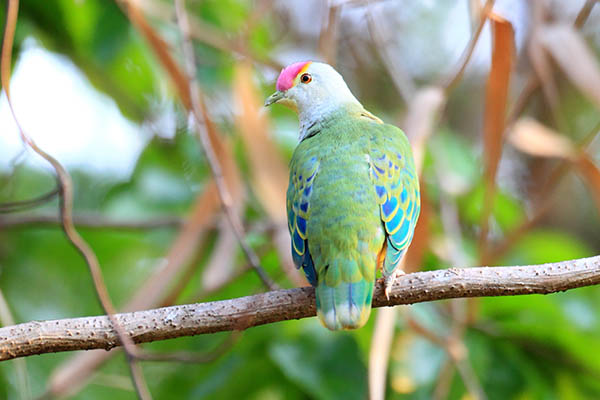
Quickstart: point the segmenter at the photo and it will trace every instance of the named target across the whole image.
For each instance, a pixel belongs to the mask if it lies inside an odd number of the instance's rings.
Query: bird
[[[341,75],[329,64],[313,61],[303,61],[290,64],[282,70],[276,82],[276,92],[266,99],[265,107],[277,103],[297,111],[299,122],[299,138],[290,162],[290,175],[286,202],[288,226],[291,237],[292,257],[297,269],[302,268],[309,283],[315,287],[317,315],[322,324],[330,330],[347,330],[361,328],[369,319],[376,276],[379,269],[384,279],[385,294],[389,297],[393,281],[403,273],[400,264],[411,242],[420,212],[420,194],[418,177],[409,141],[401,129],[386,123],[365,109],[352,93]]]

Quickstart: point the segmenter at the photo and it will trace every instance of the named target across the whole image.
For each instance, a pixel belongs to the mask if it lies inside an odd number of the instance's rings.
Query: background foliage
[[[408,269],[530,264],[591,256],[600,252],[600,143],[597,139],[600,117],[600,6],[565,35],[550,28],[571,27],[584,1],[496,2],[496,21],[505,18],[515,31],[512,74],[508,88],[508,123],[497,127],[504,138],[487,138],[489,116],[505,114],[489,105],[492,36],[486,26],[463,77],[455,85],[445,86],[478,24],[481,8],[478,2],[459,0],[435,4],[400,1],[274,2],[268,1],[206,0],[187,2],[197,60],[197,76],[210,115],[219,130],[225,147],[230,148],[243,182],[234,189],[236,206],[244,217],[248,239],[269,275],[283,288],[305,284],[291,267],[283,206],[288,162],[296,142],[296,116],[276,105],[266,115],[259,103],[272,91],[280,66],[302,59],[323,59],[335,64],[359,99],[375,114],[404,128],[413,141],[417,137],[408,120],[433,121],[423,134],[425,154],[422,175],[425,205]],[[37,49],[82,73],[96,91],[109,97],[135,129],[142,146],[131,171],[117,174],[65,160],[74,179],[76,226],[98,255],[113,302],[122,309],[134,298],[154,306],[237,297],[265,290],[256,275],[249,271],[216,202],[207,202],[210,172],[198,142],[192,133],[163,61],[128,17],[127,2],[59,0],[51,1],[22,0],[14,53],[15,76],[23,66],[18,57]],[[386,399],[452,398],[579,399],[600,397],[600,289],[591,287],[553,295],[449,301],[398,308],[392,347],[382,352],[389,354]],[[366,327],[356,332],[328,332],[314,318],[253,328],[230,340],[228,334],[207,335],[144,345],[158,351],[220,352],[209,362],[196,364],[144,362],[143,371],[155,398],[362,399],[368,395],[367,359],[380,349],[373,343],[375,314]],[[101,314],[84,261],[66,240],[56,221],[57,199],[23,211],[0,208],[0,288],[8,306],[2,305],[2,323],[11,312],[15,322]],[[55,387],[58,372],[73,364],[73,354],[61,353],[26,358],[25,377],[16,361],[0,363],[0,399],[67,393]],[[34,198],[54,188],[52,172],[32,153],[16,154],[0,147],[0,202],[5,203]],[[133,398],[124,357],[119,353],[82,380],[72,376],[71,396],[82,399]],[[182,63],[181,37],[170,1],[148,0],[139,3],[144,16],[177,62]],[[436,112],[416,101],[428,86],[440,87],[445,104]],[[490,175],[487,162],[501,156],[497,174]],[[32,136],[51,140],[52,132],[31,132]],[[82,157],[93,158],[95,149],[89,146]],[[23,111],[22,121],[40,117]],[[17,135],[15,130],[5,129],[0,136]],[[158,286],[144,285],[151,278]]]

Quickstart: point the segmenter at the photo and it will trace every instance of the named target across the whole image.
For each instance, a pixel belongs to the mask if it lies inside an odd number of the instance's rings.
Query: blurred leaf
[[[483,139],[486,177],[487,181],[493,181],[495,177],[502,150],[503,134],[505,125],[508,91],[512,69],[514,53],[514,31],[510,22],[496,14],[490,14],[493,35],[492,54],[492,62],[486,89],[484,128],[484,135]]]
[[[569,159],[575,156],[576,150],[571,140],[536,121],[535,119],[527,117],[523,117],[516,122],[509,136],[510,143],[522,152],[535,156],[546,157],[555,157]]]
[[[508,92],[513,65],[513,58],[515,54],[514,41],[514,31],[510,22],[497,14],[491,13],[489,19],[492,29],[492,55],[491,66],[486,88],[483,135],[484,159],[484,169],[485,187],[480,225],[479,242],[480,253],[485,257],[489,228],[489,217],[494,207],[494,202],[496,187],[495,179],[502,152],[506,115]]]
[[[593,54],[585,43],[581,36],[572,26],[565,24],[555,24],[546,26],[541,30],[540,37],[542,42],[559,65],[574,85],[600,108],[600,65]]]

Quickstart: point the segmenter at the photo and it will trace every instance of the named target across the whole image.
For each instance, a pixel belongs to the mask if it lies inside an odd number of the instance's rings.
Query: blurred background
[[[261,108],[283,66],[299,60],[323,60],[335,66],[365,107],[386,121],[402,127],[411,140],[420,169],[423,198],[422,214],[406,267],[410,271],[483,265],[525,265],[585,257],[600,254],[600,5],[588,0],[502,0],[483,2],[478,0],[414,1],[309,0],[293,1],[187,0],[186,5],[198,84],[236,213],[242,217],[248,241],[272,280],[285,288],[308,284],[292,266],[284,211],[288,161],[297,142],[297,116],[283,107]],[[112,300],[121,311],[245,296],[266,290],[247,262],[222,212],[204,153],[190,122],[182,89],[186,85],[182,34],[172,1],[21,0],[13,53],[12,100],[21,125],[40,147],[58,159],[73,177],[75,225],[97,254]],[[144,348],[163,352],[180,351],[207,356],[202,363],[143,362],[143,371],[154,398],[343,399],[565,399],[600,398],[600,288],[588,287],[557,294],[433,302],[373,312],[367,327],[353,332],[328,332],[314,318],[270,324],[235,334],[224,333],[146,344]],[[0,101],[0,314],[2,324],[102,314],[84,260],[67,241],[59,225],[55,174],[46,162],[22,144],[3,91]],[[129,399],[135,396],[122,353],[99,351],[42,355],[0,364],[0,398],[15,399],[48,394],[83,399]]]

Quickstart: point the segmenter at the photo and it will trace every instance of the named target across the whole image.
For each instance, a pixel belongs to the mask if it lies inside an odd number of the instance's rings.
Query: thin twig
[[[414,83],[408,73],[404,70],[400,64],[390,59],[390,55],[387,47],[385,43],[386,37],[386,32],[383,32],[379,21],[376,21],[371,8],[372,6],[370,1],[366,9],[367,26],[376,48],[381,58],[396,89],[402,99],[406,104],[410,104],[416,90]]]
[[[441,367],[437,376],[437,382],[435,387],[431,396],[432,400],[440,400],[447,399],[448,395],[454,375],[455,366],[453,362],[447,357]]]
[[[200,96],[199,84],[196,78],[196,64],[193,46],[190,39],[190,30],[184,0],[175,0],[175,6],[178,24],[182,34],[182,43],[184,56],[189,83],[189,93],[191,101],[191,108],[196,132],[201,143],[209,164],[225,214],[235,234],[238,241],[250,264],[264,284],[271,290],[275,289],[277,286],[261,267],[258,257],[246,241],[241,220],[233,208],[233,200],[226,184],[221,166],[213,148],[207,130],[208,119],[206,114],[206,110]]]
[[[407,321],[409,325],[414,331],[446,351],[450,359],[456,367],[471,397],[478,400],[485,400],[486,396],[467,358],[467,349],[463,342],[462,337],[456,337],[453,333],[446,337],[442,337],[419,323],[419,322],[412,318],[408,318]]]
[[[324,6],[326,9],[324,16],[319,39],[319,52],[325,61],[329,64],[335,67],[337,58],[337,37],[341,10],[341,6],[328,2],[324,2]]]
[[[512,124],[524,110],[529,101],[534,93],[539,89],[541,82],[537,75],[532,74],[525,84],[524,88],[515,102],[507,118],[506,129],[508,130],[511,128]],[[584,25],[588,18],[594,5],[599,1],[597,0],[587,0],[586,2],[578,14],[573,24],[575,28],[579,29]]]
[[[151,219],[143,220],[129,220],[113,219],[98,215],[78,215],[73,217],[73,223],[79,228],[103,229],[116,230],[142,230],[162,228],[170,229],[179,227],[184,224],[183,218],[175,216],[156,217]],[[20,216],[0,217],[0,228],[16,228],[26,226],[56,227],[63,223],[58,216],[50,215],[18,215]]]
[[[531,217],[525,219],[515,228],[498,244],[486,254],[486,262],[493,264],[497,260],[501,257],[517,243],[519,239],[541,221],[544,216],[551,210],[554,192],[563,178],[567,173],[573,167],[574,163],[567,160],[561,160],[557,166],[551,171],[548,178],[537,196],[539,202],[533,212]],[[589,145],[600,132],[600,120],[586,135],[577,145],[578,153],[584,153]]]
[[[99,301],[111,324],[111,328],[116,332],[116,339],[124,346],[134,386],[140,399],[150,399],[151,397],[140,369],[133,357],[135,346],[114,317],[115,311],[107,291],[96,255],[91,248],[78,233],[73,224],[72,212],[73,206],[73,190],[71,178],[65,168],[53,157],[40,148],[25,132],[18,119],[12,104],[10,93],[10,78],[13,40],[17,21],[19,0],[9,0],[8,4],[7,17],[0,64],[2,86],[5,91],[8,105],[23,142],[50,164],[55,170],[60,197],[60,213],[65,234],[72,244],[84,258],[89,269]]]
[[[593,8],[598,2],[598,0],[587,0],[586,2],[578,14],[574,22],[574,27],[579,29],[583,26],[585,22],[588,18]]]
[[[125,304],[121,311],[135,311],[160,307],[164,304],[166,297],[178,295],[173,287],[175,281],[186,275],[182,270],[188,265],[198,248],[202,247],[206,237],[206,231],[217,212],[220,208],[215,186],[213,182],[209,182],[202,193],[198,195],[190,212],[164,258],[156,267],[153,272]],[[52,372],[46,393],[50,398],[63,397],[68,394],[73,395],[82,389],[92,373],[107,361],[119,352],[91,352],[79,353],[58,367]],[[83,382],[74,387],[73,382]]]
[[[12,202],[0,203],[0,214],[5,213],[12,213],[29,209],[37,207],[54,199],[59,193],[59,188],[57,187],[52,190],[42,195],[30,199]]]
[[[150,352],[146,351],[137,355],[137,359],[145,361],[160,362],[173,362],[195,364],[213,362],[222,356],[236,344],[242,336],[242,332],[234,331],[219,345],[213,350],[207,353],[181,352],[162,353]]]
[[[382,280],[376,283],[373,302],[373,307],[381,307],[463,297],[505,296],[554,293],[580,287],[600,284],[600,256],[531,266],[491,267],[439,270],[407,274],[398,278],[393,285],[390,298],[386,298]],[[314,287],[283,289],[240,298],[206,303],[184,305],[120,314],[114,316],[136,344],[186,336],[236,330],[287,320],[311,317],[316,315]],[[0,329],[0,360],[4,360],[44,353],[102,348],[109,349],[119,345],[119,340],[107,316],[44,321],[34,321]]]
[[[444,88],[447,93],[452,90],[461,78],[472,55],[487,20],[489,14],[493,7],[495,0],[487,0],[481,12],[479,23],[477,28],[460,58],[459,64],[453,73],[449,77],[444,79],[444,82],[439,85]]]

